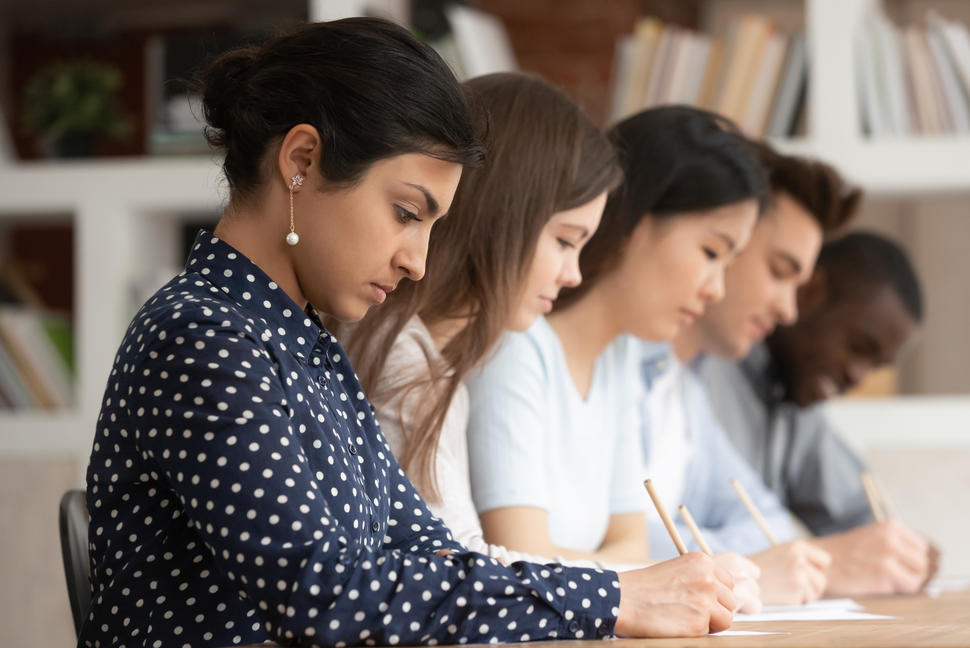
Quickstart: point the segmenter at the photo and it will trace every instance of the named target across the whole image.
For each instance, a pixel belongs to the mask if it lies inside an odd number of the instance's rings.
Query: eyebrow
[[[405,183],[406,185],[419,191],[423,194],[426,202],[428,211],[430,216],[433,217],[437,215],[439,211],[439,204],[432,194],[424,187],[420,185],[412,183]]]
[[[716,231],[715,230],[714,234],[723,239],[728,247],[729,251],[734,251],[736,247],[736,241],[728,235],[722,232]]]
[[[580,225],[567,223],[561,223],[562,227],[579,231],[582,239],[586,239],[589,235],[589,230],[585,227]]]

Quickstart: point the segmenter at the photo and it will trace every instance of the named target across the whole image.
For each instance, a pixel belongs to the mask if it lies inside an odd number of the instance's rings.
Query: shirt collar
[[[660,376],[664,374],[671,366],[677,362],[669,344],[639,341],[641,349],[641,376],[645,386],[649,390]]]
[[[185,267],[185,274],[195,273],[238,304],[241,308],[251,314],[254,322],[261,322],[266,328],[259,334],[264,343],[275,339],[280,346],[302,360],[307,362],[311,350],[318,341],[327,344],[333,339],[309,304],[305,310],[296,304],[263,270],[243,254],[211,233],[201,230],[197,235]]]

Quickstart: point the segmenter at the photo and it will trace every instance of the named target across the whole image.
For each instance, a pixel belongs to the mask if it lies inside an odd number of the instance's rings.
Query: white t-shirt
[[[488,363],[469,378],[470,408],[468,438],[473,497],[479,512],[510,506],[538,507],[547,511],[550,540],[558,546],[592,553],[600,548],[612,514],[643,512],[647,504],[641,478],[643,465],[640,441],[639,403],[644,391],[638,372],[639,350],[634,339],[622,337],[598,356],[587,398],[581,398],[570,375],[560,340],[545,318],[539,319],[527,332],[506,334]]]
[[[427,502],[434,515],[440,518],[451,531],[455,539],[469,549],[510,563],[520,561],[547,563],[555,560],[509,550],[502,546],[485,543],[470,489],[466,430],[469,409],[467,388],[461,383],[449,405],[442,427],[435,461],[436,483],[441,501],[437,503]],[[379,383],[371,400],[375,407],[382,432],[395,456],[400,457],[405,449],[404,424],[410,429],[420,407],[428,403],[430,386],[405,392],[401,389],[414,380],[428,376],[432,365],[443,361],[431,335],[419,317],[415,316],[405,325],[392,347]],[[419,490],[427,498],[426,490],[418,483]]]

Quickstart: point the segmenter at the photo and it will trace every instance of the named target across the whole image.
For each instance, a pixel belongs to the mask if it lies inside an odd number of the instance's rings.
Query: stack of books
[[[881,14],[874,15],[859,31],[854,45],[862,125],[865,132],[873,137],[970,133],[970,33],[965,25],[930,12],[925,28],[913,24],[900,29]]]
[[[73,401],[73,338],[70,326],[66,318],[33,307],[4,305],[0,309],[0,409],[52,409],[69,407]]]
[[[614,64],[611,118],[615,121],[650,107],[667,104],[689,104],[714,111],[733,119],[748,135],[782,137],[794,134],[800,130],[804,112],[807,65],[804,33],[787,33],[765,17],[753,14],[741,14],[733,20],[726,35],[722,37],[691,31],[650,17],[639,20],[632,34],[621,39],[617,46]]]

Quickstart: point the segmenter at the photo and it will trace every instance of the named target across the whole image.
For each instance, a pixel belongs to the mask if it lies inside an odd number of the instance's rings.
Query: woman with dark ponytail
[[[708,632],[730,623],[731,590],[714,577],[692,592],[656,586],[678,580],[668,569],[655,576],[634,571],[621,588],[615,572],[523,563],[508,566],[465,549],[431,513],[390,452],[345,352],[316,314],[352,322],[383,301],[402,279],[421,280],[432,225],[449,210],[463,167],[482,158],[462,91],[441,58],[401,28],[377,19],[350,19],[307,26],[258,47],[231,52],[216,60],[202,78],[204,107],[211,143],[224,150],[230,201],[213,233],[200,232],[183,271],[149,299],[132,320],[109,377],[88,469],[92,603],[79,640],[83,646],[241,645],[270,641],[288,645],[430,644]]]

